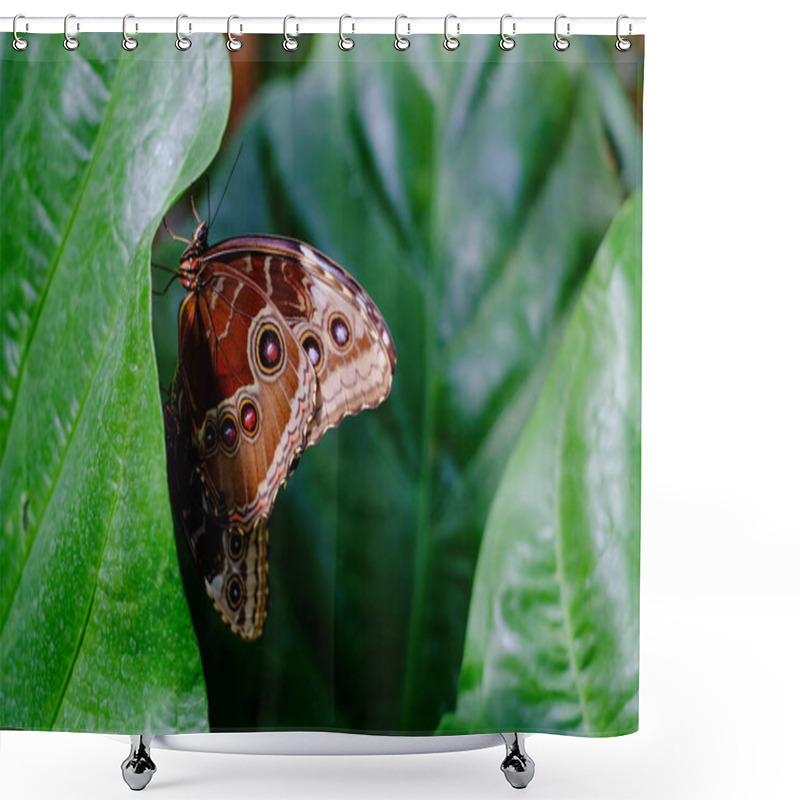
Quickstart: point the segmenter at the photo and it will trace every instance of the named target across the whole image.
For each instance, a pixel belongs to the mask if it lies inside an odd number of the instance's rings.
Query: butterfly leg
[[[166,221],[166,216],[162,220],[163,226],[174,241],[179,241],[188,245],[192,244],[192,241],[184,237],[178,235],[173,232],[169,226]]]
[[[517,733],[501,733],[506,746],[506,756],[501,765],[501,769],[509,783],[514,788],[523,789],[528,785],[534,776],[535,768],[534,762],[526,752],[524,745],[524,735]]]
[[[131,750],[129,755],[121,765],[123,778],[128,786],[135,791],[144,789],[149,783],[156,770],[156,766],[150,755],[150,745],[153,739],[153,735],[131,735]]]

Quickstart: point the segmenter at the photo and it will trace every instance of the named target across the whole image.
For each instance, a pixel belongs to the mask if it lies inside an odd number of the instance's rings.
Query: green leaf
[[[563,55],[542,37],[525,37],[510,54],[499,50],[496,37],[466,37],[458,51],[448,54],[434,37],[418,37],[409,51],[397,54],[384,37],[359,36],[356,48],[343,56],[334,37],[316,36],[306,64],[295,76],[270,78],[211,174],[212,200],[218,198],[241,142],[243,150],[212,232],[213,241],[247,232],[269,232],[298,237],[318,247],[349,270],[377,302],[392,331],[399,357],[392,393],[382,407],[346,420],[303,456],[286,492],[279,495],[270,525],[271,608],[262,639],[254,647],[238,643],[220,623],[189,568],[185,574],[204,659],[212,728],[344,728],[348,730],[430,732],[455,702],[473,574],[488,511],[510,453],[541,390],[583,280],[603,236],[627,192],[609,143],[606,120],[590,75],[592,66],[579,40]],[[174,369],[169,345],[164,348],[163,375]]]
[[[638,725],[641,340],[641,197],[627,201],[605,238],[588,275],[540,397],[516,445],[491,508],[477,567],[455,714],[444,718],[439,732],[498,730],[498,721],[512,730],[610,735],[633,732]]]
[[[120,732],[202,730],[208,726],[205,690],[198,649],[179,574],[167,488],[162,416],[151,330],[150,245],[166,208],[216,153],[227,117],[231,81],[221,37],[194,37],[191,52],[177,53],[171,37],[147,37],[132,54],[121,50],[118,37],[93,34],[68,54],[54,37],[35,38],[24,54],[4,46],[0,56],[0,135],[2,139],[0,251],[2,351],[0,362],[1,540],[0,583],[0,726]]]

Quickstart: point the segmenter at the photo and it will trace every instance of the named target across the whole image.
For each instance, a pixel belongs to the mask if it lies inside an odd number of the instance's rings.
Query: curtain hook
[[[29,44],[27,40],[18,36],[17,31],[17,21],[20,19],[25,19],[25,15],[18,14],[13,19],[12,27],[13,39],[12,47],[18,51],[23,51],[27,48]]]
[[[450,19],[457,19],[457,15],[453,14],[449,14],[445,17],[444,24],[444,36],[443,47],[449,51],[454,51],[459,47],[460,42],[457,36],[452,36],[448,33],[448,24]],[[460,23],[457,23],[456,31],[458,36],[460,32]]]
[[[79,45],[78,39],[69,35],[68,28],[69,19],[77,18],[75,14],[67,14],[64,19],[64,40],[63,44],[64,48],[70,51],[73,51],[77,49]],[[76,22],[76,30],[79,30],[79,26]]]
[[[623,19],[629,19],[628,15],[621,15],[617,18],[616,31],[617,40],[615,44],[616,49],[621,52],[627,51],[631,48],[632,44],[630,40],[622,37],[620,33],[620,24]],[[632,31],[632,26],[629,22],[628,29],[628,35],[630,35]]]
[[[352,50],[355,44],[354,39],[344,36],[343,31],[343,24],[345,19],[353,19],[349,14],[345,14],[340,17],[339,24],[339,46],[341,50],[346,51]],[[355,30],[355,24],[351,22],[353,33]]]
[[[559,51],[564,51],[569,48],[570,44],[569,40],[560,36],[558,30],[558,24],[560,19],[566,19],[568,15],[560,14],[555,17],[554,30],[555,39],[554,44],[555,49]],[[568,21],[567,26],[567,35],[570,35],[570,24]]]
[[[298,45],[298,40],[288,34],[288,21],[296,19],[297,18],[291,15],[287,15],[284,19],[283,31],[284,37],[283,48],[288,51],[293,51],[297,49]]]
[[[227,28],[227,41],[226,45],[228,50],[232,52],[238,52],[243,46],[242,40],[233,36],[231,32],[231,22],[235,19],[239,19],[239,17],[235,15],[231,15],[228,19]],[[241,32],[241,25],[240,30]]]
[[[406,15],[402,14],[395,17],[395,39],[394,46],[399,51],[407,50],[410,46],[410,39],[399,36],[399,23],[400,19],[408,19]],[[410,34],[410,23],[407,23],[407,33]]]
[[[183,36],[180,31],[180,24],[182,19],[188,18],[188,14],[179,14],[176,19],[176,48],[182,51],[186,51],[191,47],[192,43],[191,39]]]
[[[136,18],[131,14],[127,14],[123,17],[122,26],[122,47],[127,51],[132,51],[136,49],[138,45],[138,40],[132,37],[127,34],[127,20]]]
[[[500,40],[499,45],[502,50],[508,51],[514,48],[516,43],[514,38],[509,36],[504,33],[504,24],[506,19],[512,19],[512,14],[504,14],[500,20]],[[512,33],[516,34],[516,24],[512,22]]]

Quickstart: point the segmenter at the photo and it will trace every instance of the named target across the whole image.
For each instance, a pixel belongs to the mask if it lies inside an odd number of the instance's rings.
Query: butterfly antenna
[[[243,149],[243,141],[239,147],[237,154],[229,174],[222,194],[213,216],[209,224],[210,229],[219,211],[228,189]]]
[[[191,207],[194,215],[198,224],[199,225],[203,223],[197,211],[193,192],[190,197]]]
[[[207,215],[206,219],[209,220],[211,219],[211,215],[210,194],[211,193],[210,186],[210,178],[207,172],[205,175],[206,183],[207,210]]]

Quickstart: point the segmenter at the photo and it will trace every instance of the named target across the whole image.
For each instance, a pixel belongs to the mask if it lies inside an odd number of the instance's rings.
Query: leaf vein
[[[589,713],[585,692],[581,684],[572,618],[567,596],[562,519],[560,511],[563,497],[563,465],[567,457],[565,453],[565,432],[568,403],[560,403],[558,424],[555,429],[557,438],[556,447],[560,454],[556,461],[556,494],[554,514],[554,546],[556,562],[556,582],[559,593],[559,602],[564,623],[563,630],[570,671],[574,681],[580,713],[588,730],[589,726]],[[577,374],[578,356],[577,352],[571,361],[569,379],[565,381],[565,396],[571,397],[573,385]]]
[[[110,110],[114,105],[115,97],[114,88],[124,68],[121,64],[114,78],[103,118],[93,145],[90,159],[84,172],[80,187],[77,192],[74,206],[61,241],[54,254],[43,283],[39,300],[34,311],[17,372],[18,377],[15,383],[7,417],[10,430],[19,398],[20,390],[32,342],[35,337],[39,322],[59,263],[71,234],[95,165],[100,143],[109,124]],[[6,457],[3,451],[3,462]]]
[[[62,709],[68,688],[71,683],[76,663],[83,648],[86,632],[92,617],[92,612],[95,606],[99,576],[105,557],[110,531],[119,506],[119,499],[122,492],[120,485],[124,470],[125,460],[121,456],[118,460],[119,466],[118,479],[116,483],[117,489],[114,496],[114,503],[113,508],[109,516],[98,560],[98,567],[94,574],[91,597],[71,659],[55,705],[55,711],[50,721],[50,729],[54,725]],[[129,423],[126,429],[125,442],[123,453],[127,453],[130,446],[130,432],[132,427]]]
[[[105,131],[110,124],[110,110],[117,96],[113,89],[125,67],[121,65],[117,72],[113,81],[105,114],[93,146],[91,160],[85,172],[81,186],[76,195],[75,206],[61,243],[55,254],[42,290],[42,294],[33,317],[29,334],[26,339],[25,348],[20,363],[9,415],[9,431],[12,424],[27,361],[30,350],[30,344],[34,337],[51,284],[84,197],[99,148],[99,143],[103,140]],[[115,327],[122,306],[121,297],[113,323],[107,330],[109,334],[96,361],[93,373],[88,381],[85,393],[62,450],[60,459],[38,522],[29,533],[29,544],[24,554],[16,576],[10,602],[7,607],[5,616],[0,624],[0,638],[4,631],[18,592],[24,570],[35,540],[40,529],[61,476],[62,469],[84,411],[86,402],[105,354],[110,338],[110,333]],[[5,451],[0,466],[0,476],[5,472]]]

